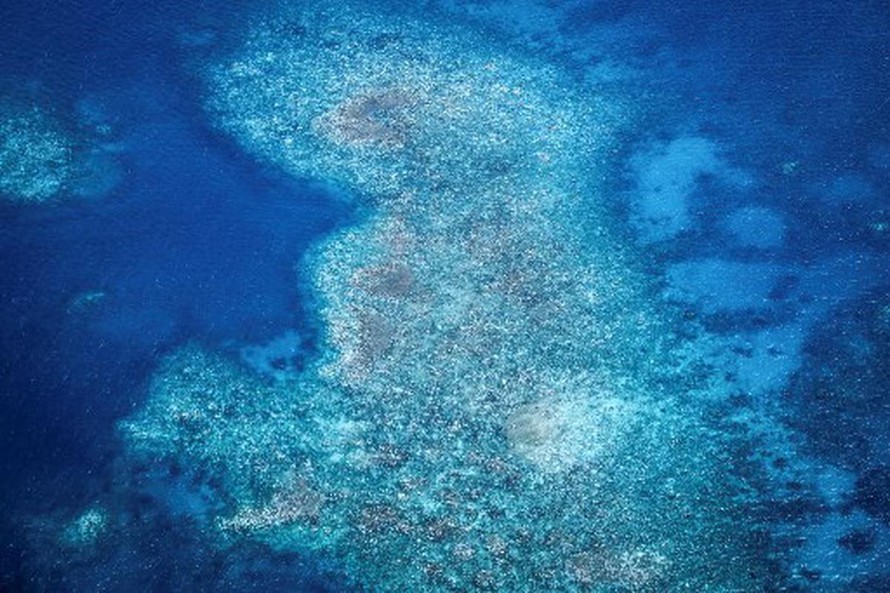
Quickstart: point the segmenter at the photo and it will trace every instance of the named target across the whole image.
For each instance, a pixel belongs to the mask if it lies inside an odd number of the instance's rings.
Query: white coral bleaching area
[[[626,400],[600,392],[593,386],[574,380],[571,386],[563,385],[560,390],[514,408],[504,420],[503,431],[511,452],[535,466],[538,471],[546,473],[560,473],[578,466],[596,464],[603,455],[608,455],[607,447],[622,437],[621,432],[631,425],[634,414],[633,404]]]

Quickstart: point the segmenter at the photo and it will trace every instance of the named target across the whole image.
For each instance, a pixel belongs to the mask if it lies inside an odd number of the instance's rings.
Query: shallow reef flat
[[[222,547],[246,538],[283,550],[316,552],[365,591],[761,591],[767,571],[750,507],[758,502],[729,460],[730,438],[708,427],[694,407],[695,389],[670,342],[669,321],[653,307],[631,252],[609,231],[601,181],[631,119],[631,102],[585,89],[560,69],[427,16],[422,18],[340,3],[335,7],[282,7],[253,22],[242,46],[207,66],[208,114],[249,153],[296,176],[334,180],[364,202],[364,219],[318,245],[306,262],[323,330],[319,357],[293,381],[270,384],[209,352],[192,347],[172,356],[156,373],[146,406],[120,426],[133,465],[161,458],[208,479],[222,503],[205,509],[204,527]]]

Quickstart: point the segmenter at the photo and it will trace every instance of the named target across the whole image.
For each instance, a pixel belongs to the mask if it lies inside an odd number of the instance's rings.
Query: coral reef
[[[71,180],[75,173],[73,162],[74,141],[50,115],[36,107],[25,107],[5,100],[0,105],[0,194],[16,202],[40,202],[54,197]]]
[[[83,114],[60,114],[50,106],[52,101],[38,98],[16,86],[28,86],[11,84],[7,94],[0,97],[0,198],[19,204],[47,203],[66,195],[89,200],[110,194],[120,182],[123,174],[116,154],[120,150],[111,140],[112,128],[109,124],[85,118]]]
[[[91,507],[69,522],[62,531],[60,540],[63,545],[80,548],[87,548],[96,545],[108,527],[109,516],[106,510],[99,507]]]
[[[171,357],[155,376],[145,408],[121,426],[131,460],[171,459],[209,474],[229,504],[206,525],[222,542],[247,537],[281,550],[314,551],[330,559],[365,589],[376,591],[762,591],[756,527],[747,517],[746,490],[726,460],[724,441],[701,421],[672,366],[667,332],[619,240],[609,235],[598,183],[607,153],[620,141],[623,110],[608,97],[582,91],[560,70],[466,32],[404,14],[379,16],[349,4],[330,8],[282,9],[254,25],[243,49],[207,71],[210,114],[249,151],[297,176],[333,178],[370,202],[366,218],[319,245],[305,264],[320,307],[322,354],[295,379],[269,384],[223,359],[191,347]]]

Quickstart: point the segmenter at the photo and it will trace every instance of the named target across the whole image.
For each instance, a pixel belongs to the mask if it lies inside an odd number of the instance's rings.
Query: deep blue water
[[[299,259],[315,241],[358,216],[350,202],[319,180],[295,180],[253,159],[206,120],[200,85],[190,68],[203,47],[180,44],[178,31],[212,25],[225,44],[247,8],[192,2],[5,2],[0,9],[0,89],[32,85],[31,96],[61,114],[90,112],[112,129],[107,139],[121,179],[106,196],[41,205],[0,203],[0,591],[37,591],[22,561],[28,548],[18,518],[56,509],[78,509],[111,487],[118,444],[114,424],[141,404],[146,383],[161,356],[193,341],[224,351],[265,342],[293,328],[312,349],[313,313],[301,299]],[[860,487],[850,506],[867,510],[886,524],[890,517],[890,460],[886,454],[890,377],[890,307],[890,9],[881,2],[822,3],[785,0],[765,8],[759,3],[715,2],[696,7],[670,2],[597,2],[590,6],[554,3],[574,18],[568,37],[592,27],[640,21],[656,29],[645,45],[622,48],[621,60],[672,66],[645,75],[683,106],[667,114],[675,122],[693,118],[701,126],[692,132],[732,139],[731,161],[759,178],[753,188],[738,189],[708,173],[699,181],[694,211],[697,228],[651,250],[653,274],[684,262],[711,258],[770,267],[775,277],[760,305],[740,308],[722,301],[694,312],[716,335],[754,334],[781,342],[789,332],[803,335],[803,362],[784,390],[791,423],[811,438],[816,455],[857,473]],[[71,591],[180,590],[336,590],[338,585],[315,583],[311,559],[270,553],[259,545],[238,550],[239,567],[186,528],[153,516],[109,564],[59,577]],[[784,239],[766,250],[732,238],[726,216],[754,200],[783,217]],[[849,406],[825,393],[835,376],[860,375],[863,394]],[[887,591],[889,567],[862,588],[856,590]],[[742,285],[715,299],[749,298],[751,286]],[[804,159],[808,164],[791,175],[782,174],[782,163]],[[708,294],[707,279],[689,280],[692,293]],[[97,295],[95,304],[77,300],[89,291]],[[850,346],[854,338],[865,342],[862,352]],[[614,183],[632,192],[632,180]]]

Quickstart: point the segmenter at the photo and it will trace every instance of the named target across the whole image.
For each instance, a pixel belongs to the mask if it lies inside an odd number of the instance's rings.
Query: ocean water
[[[267,2],[218,5],[190,2],[5,2],[0,13],[0,591],[697,591],[890,592],[890,10],[881,2],[678,3],[571,0],[433,0],[420,6],[392,2]]]

